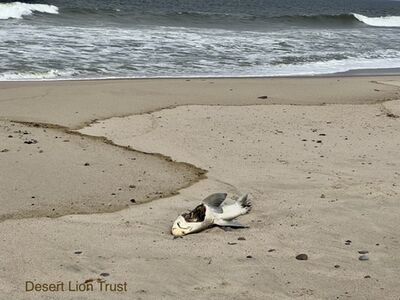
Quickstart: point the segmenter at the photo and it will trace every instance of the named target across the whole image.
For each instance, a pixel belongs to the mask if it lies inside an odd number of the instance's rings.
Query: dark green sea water
[[[325,74],[355,69],[400,68],[400,1],[332,0],[164,0],[125,0],[121,1],[43,0],[22,2],[0,1],[0,80],[84,78],[188,76],[263,76],[317,74]]]

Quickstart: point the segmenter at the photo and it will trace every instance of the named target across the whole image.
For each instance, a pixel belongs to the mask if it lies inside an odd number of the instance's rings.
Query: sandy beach
[[[400,258],[399,207],[400,191],[400,76],[333,77],[308,78],[211,78],[28,82],[0,82],[0,203],[2,207],[0,214],[0,299],[327,299],[399,299]],[[225,231],[218,227],[173,240],[169,228],[179,214],[195,207],[204,197],[215,192],[226,192],[231,196],[248,193],[254,206],[252,212],[239,220],[251,228]],[[58,285],[58,291],[27,291],[27,282]],[[78,290],[73,288],[85,282],[95,290]],[[297,254],[307,254],[309,260],[296,260]],[[367,255],[368,260],[359,260],[360,255]]]

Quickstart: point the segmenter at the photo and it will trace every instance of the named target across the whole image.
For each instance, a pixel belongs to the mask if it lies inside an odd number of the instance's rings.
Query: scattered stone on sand
[[[390,118],[398,118],[400,117],[392,113],[387,113],[386,116]]]
[[[325,194],[321,194],[320,198],[326,198]]]
[[[371,276],[370,275],[366,275],[366,276],[363,277],[365,278],[371,278]]]
[[[360,261],[365,261],[369,260],[369,259],[368,255],[363,255],[359,256],[359,258]]]
[[[333,267],[337,268],[340,268],[340,265],[336,265]]]
[[[83,166],[89,166],[91,165],[87,162],[83,164],[85,165]]]
[[[299,260],[308,260],[308,255],[306,254],[300,254],[296,256],[296,259]]]
[[[8,149],[4,149],[0,151],[0,152],[5,153],[10,151]]]
[[[250,255],[249,255],[245,257],[249,259],[252,258],[254,258]]]
[[[269,249],[268,252],[275,252],[277,250],[275,249]]]
[[[236,245],[238,243],[234,242],[228,242],[228,245]]]
[[[366,250],[361,250],[357,252],[360,254],[367,254],[370,252]]]
[[[34,139],[31,139],[23,142],[26,144],[37,144],[38,142],[38,141]]]
[[[82,254],[82,251],[75,251],[74,254],[78,254],[76,255]]]
[[[133,199],[130,199],[131,204],[132,203],[136,203],[136,200],[132,198]]]
[[[242,241],[247,239],[244,237],[240,237],[239,236],[238,240]]]
[[[345,243],[345,245],[349,245],[353,242],[350,240],[346,240]]]
[[[111,274],[104,272],[100,274],[100,276],[105,277],[109,276]]]
[[[268,99],[268,96],[264,95],[265,96],[259,96],[258,99]]]
[[[137,187],[134,185],[129,185],[129,188],[133,189]]]

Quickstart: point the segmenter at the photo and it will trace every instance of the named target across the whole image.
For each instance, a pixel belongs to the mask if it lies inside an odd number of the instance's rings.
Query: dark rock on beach
[[[359,258],[360,261],[365,261],[369,260],[369,259],[368,255],[363,255],[359,256]]]
[[[37,140],[33,139],[29,140],[23,142],[26,144],[36,144],[39,142]]]
[[[296,259],[299,260],[308,260],[308,255],[306,254],[300,254],[296,256]]]

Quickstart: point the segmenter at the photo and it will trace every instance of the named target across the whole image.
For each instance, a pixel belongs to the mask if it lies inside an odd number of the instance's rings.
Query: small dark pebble
[[[367,254],[370,252],[366,250],[361,250],[357,252],[360,254]]]
[[[299,260],[308,260],[308,258],[307,254],[300,254],[296,256],[296,259]]]
[[[130,199],[131,204],[132,203],[136,203],[136,200],[134,199]]]
[[[13,138],[13,136],[11,135],[9,135],[8,138]]]
[[[392,118],[398,118],[400,117],[392,113],[387,113],[387,115],[386,113],[387,117]]]
[[[340,265],[336,265],[333,267],[337,268],[340,268]]]
[[[248,258],[249,258],[249,259],[254,257],[250,256],[252,255],[249,255],[245,257]]]
[[[38,141],[33,139],[29,140],[23,142],[26,144],[34,144],[38,143]]]
[[[109,276],[111,274],[107,273],[103,272],[105,273],[101,273],[100,276],[105,277]]]
[[[136,186],[134,185],[129,185],[129,188],[136,188]]]
[[[275,252],[277,250],[275,249],[269,249],[268,252]]]
[[[363,277],[365,278],[371,278],[371,276],[370,275],[366,275],[366,276]]]
[[[345,243],[352,243],[352,241],[350,240],[346,240]]]
[[[325,198],[327,197],[323,194],[321,194],[320,198]]]
[[[78,254],[78,255],[83,253],[81,252],[83,251],[75,251],[74,254]]]
[[[244,237],[239,237],[238,240],[242,240],[240,241],[245,240],[247,239]]]
[[[228,245],[236,245],[238,243],[232,242],[228,242]]]
[[[268,99],[268,96],[259,96],[258,99]]]
[[[316,143],[322,143],[322,140],[317,140]]]
[[[87,162],[83,165],[85,166],[89,166],[91,165]]]
[[[4,149],[0,151],[0,152],[5,153],[10,151],[8,149]]]
[[[174,235],[173,240],[180,238],[183,239],[183,237],[181,236],[175,236]]]
[[[360,261],[365,261],[369,260],[369,257],[366,255],[363,255],[359,256],[359,258]]]

